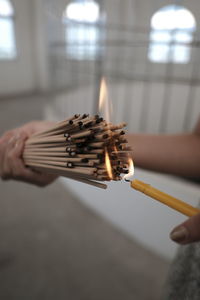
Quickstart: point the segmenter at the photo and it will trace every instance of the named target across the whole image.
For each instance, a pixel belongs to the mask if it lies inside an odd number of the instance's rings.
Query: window
[[[13,23],[14,11],[11,2],[8,0],[0,0],[0,59],[3,60],[12,59],[16,57],[16,48],[14,30],[14,21]]]
[[[65,25],[66,50],[68,57],[72,58],[76,60],[92,60],[96,58],[99,54],[99,44],[100,32],[98,27],[99,17],[99,5],[95,1],[89,0],[78,0],[72,2],[67,5],[64,15],[63,21]]]
[[[177,63],[187,63],[190,61],[191,49],[190,43],[192,42],[193,38],[193,34],[196,28],[196,23],[194,17],[190,11],[185,8],[181,6],[174,5],[170,5],[164,7],[158,11],[152,16],[151,23],[150,43],[148,53],[148,57],[150,61],[160,63],[166,63],[170,62]]]

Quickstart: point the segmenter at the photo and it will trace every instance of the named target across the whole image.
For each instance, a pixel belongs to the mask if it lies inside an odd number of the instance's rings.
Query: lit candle
[[[185,215],[190,217],[199,213],[200,213],[200,209],[194,207],[184,202],[165,193],[155,188],[150,185],[136,179],[132,181],[131,182],[131,186],[132,188],[141,192],[147,195],[152,198],[153,198],[170,207],[176,210]]]

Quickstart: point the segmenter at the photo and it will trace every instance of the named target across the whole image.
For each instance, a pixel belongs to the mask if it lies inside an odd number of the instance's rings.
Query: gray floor
[[[5,300],[54,299],[87,300],[127,300],[131,299],[140,300],[155,300],[160,299],[161,290],[168,270],[168,263],[157,256],[146,250],[115,229],[104,220],[85,207],[61,185],[59,181],[44,189],[16,182],[0,182],[0,299]],[[6,129],[16,126],[33,119],[40,119],[42,115],[43,99],[39,97],[32,98],[0,101],[0,129],[1,133]]]

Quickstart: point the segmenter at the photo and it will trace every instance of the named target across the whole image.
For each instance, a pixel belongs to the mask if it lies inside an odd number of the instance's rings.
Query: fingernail
[[[182,242],[186,240],[188,238],[189,234],[188,230],[184,227],[183,226],[176,228],[170,233],[170,237],[173,241],[178,242]]]

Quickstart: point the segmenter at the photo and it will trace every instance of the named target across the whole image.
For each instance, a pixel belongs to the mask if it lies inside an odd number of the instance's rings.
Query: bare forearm
[[[195,133],[190,134],[174,135],[135,135],[133,134],[128,136],[129,142],[133,149],[133,158],[136,166],[151,170],[168,173],[181,176],[188,177],[200,178],[200,136]]]

